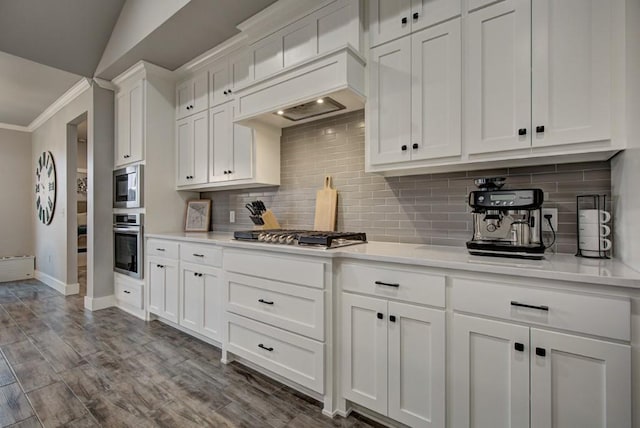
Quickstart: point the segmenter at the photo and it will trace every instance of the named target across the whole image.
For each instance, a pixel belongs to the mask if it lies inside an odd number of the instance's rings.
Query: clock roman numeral
[[[50,191],[54,191],[55,189],[55,183],[50,182],[48,185],[48,190]]]
[[[53,207],[53,203],[50,197],[48,197],[48,205],[49,209],[52,209]]]
[[[47,176],[50,177],[53,170],[53,164],[52,164],[50,165],[49,166],[47,172]]]
[[[41,201],[40,196],[38,196],[36,202],[36,207],[39,208],[40,208],[41,204]]]

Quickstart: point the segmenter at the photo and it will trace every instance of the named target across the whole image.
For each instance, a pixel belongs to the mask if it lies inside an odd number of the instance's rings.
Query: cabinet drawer
[[[182,244],[181,246],[180,257],[181,261],[192,263],[202,264],[214,267],[221,267],[222,263],[222,249],[218,247],[212,246],[188,244]]]
[[[179,245],[177,242],[154,239],[147,239],[147,256],[155,256],[172,259],[178,259],[179,251]]]
[[[277,282],[249,276],[228,273],[226,277],[227,295],[227,310],[266,323],[319,340],[324,340],[324,291]]]
[[[251,251],[242,252],[238,251],[225,251],[224,268],[226,271],[235,272],[280,281],[303,285],[318,288],[324,288],[324,263],[322,262],[292,257],[281,257],[268,255]]]
[[[347,263],[341,265],[339,273],[339,280],[343,290],[362,293],[416,303],[439,307],[445,307],[445,277],[441,275],[431,274],[403,269],[397,265],[372,266],[367,264]]]
[[[128,283],[116,280],[115,285],[115,295],[117,300],[132,306],[139,309],[143,309],[143,284],[136,284]]]
[[[627,298],[586,294],[497,283],[473,279],[453,278],[452,298],[454,310],[578,332],[622,340],[630,340],[630,302]]]
[[[255,363],[277,374],[319,393],[324,393],[324,371],[323,360],[324,345],[319,342],[309,339],[232,314],[228,314],[228,342],[227,349],[231,352]]]

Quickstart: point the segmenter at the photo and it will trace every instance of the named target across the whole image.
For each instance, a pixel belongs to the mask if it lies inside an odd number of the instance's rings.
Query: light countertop
[[[546,279],[635,288],[640,288],[640,273],[616,259],[593,259],[578,257],[568,254],[546,254],[544,260],[531,260],[470,255],[465,248],[416,244],[374,242],[331,249],[270,244],[234,240],[232,233],[217,232],[209,233],[190,233],[179,232],[173,233],[146,234],[147,238],[167,239],[218,245],[231,248],[262,249],[266,251],[331,258],[343,258],[406,264],[419,266],[487,273],[532,277]]]

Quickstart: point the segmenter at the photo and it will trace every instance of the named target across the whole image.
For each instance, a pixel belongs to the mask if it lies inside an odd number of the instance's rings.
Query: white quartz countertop
[[[210,233],[190,233],[178,232],[172,233],[146,234],[147,238],[167,239],[218,245],[231,248],[262,249],[269,252],[275,252],[333,258],[344,258],[405,264],[428,267],[497,274],[510,275],[623,287],[640,288],[640,272],[634,270],[618,260],[594,259],[578,257],[568,254],[546,254],[544,260],[531,260],[470,255],[465,248],[457,247],[397,243],[375,242],[331,249],[293,246],[241,241],[234,240],[231,233],[216,232]]]

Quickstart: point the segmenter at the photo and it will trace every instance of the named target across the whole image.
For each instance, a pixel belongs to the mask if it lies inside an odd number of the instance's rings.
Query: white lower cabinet
[[[180,268],[181,281],[180,286],[180,324],[185,327],[217,341],[221,341],[221,282],[219,269],[182,262]]]
[[[178,273],[178,261],[154,257],[149,257],[147,262],[148,268],[148,280],[149,298],[148,311],[172,322],[178,322],[178,300],[179,296],[178,289],[179,278]]]
[[[341,351],[343,394],[346,399],[413,427],[445,427],[445,311],[346,293],[342,293],[342,347]]]
[[[454,427],[601,427],[631,427],[631,375],[630,346],[619,342],[630,340],[631,309],[629,299],[622,297],[503,283],[477,278],[452,278],[453,336],[453,410],[452,414]],[[603,339],[585,337],[577,334],[596,336]],[[498,318],[502,320],[491,320],[483,317]]]

